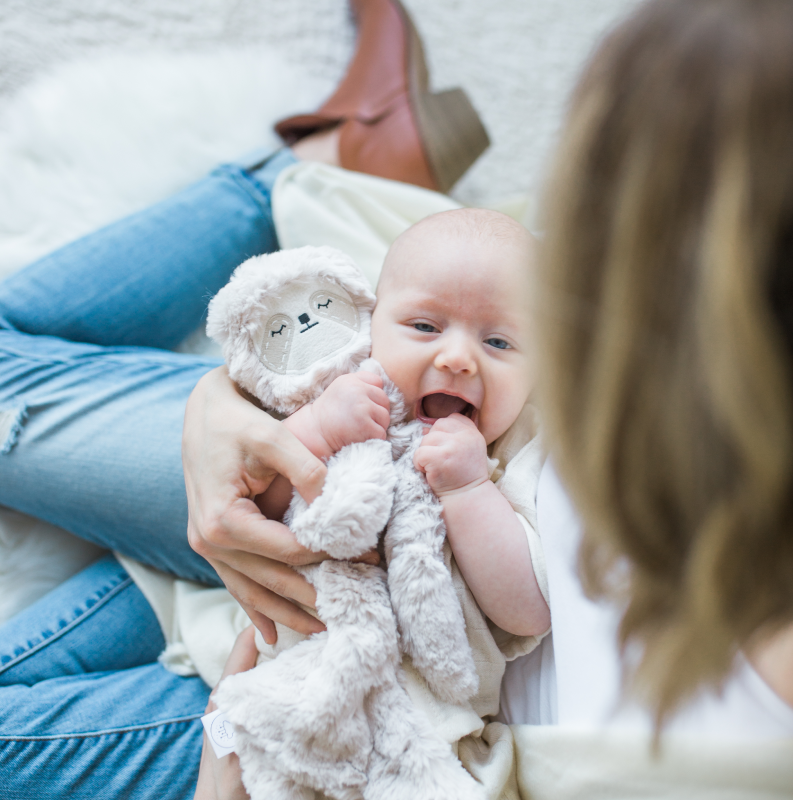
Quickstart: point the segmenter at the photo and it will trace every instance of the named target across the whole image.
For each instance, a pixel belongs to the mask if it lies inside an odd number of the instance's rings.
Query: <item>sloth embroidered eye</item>
[[[341,294],[327,290],[320,290],[313,293],[309,298],[309,308],[323,321],[329,320],[357,332],[360,328],[359,313],[353,301],[343,293]]]
[[[262,364],[272,371],[281,374],[285,374],[296,326],[292,318],[286,314],[279,312],[271,317],[266,323],[261,333],[256,335],[253,342],[257,344],[259,358]]]

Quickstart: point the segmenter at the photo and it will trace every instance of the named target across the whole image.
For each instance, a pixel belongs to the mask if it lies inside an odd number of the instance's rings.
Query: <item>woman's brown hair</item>
[[[719,685],[731,669],[735,653],[759,635],[792,619],[791,467],[791,226],[792,12],[790,0],[657,0],[646,4],[601,44],[576,88],[544,207],[545,239],[538,286],[542,405],[556,466],[586,524],[580,564],[585,587],[591,596],[613,596],[625,606],[619,634],[621,647],[636,643],[639,654],[633,684],[655,713],[658,726],[703,685]]]

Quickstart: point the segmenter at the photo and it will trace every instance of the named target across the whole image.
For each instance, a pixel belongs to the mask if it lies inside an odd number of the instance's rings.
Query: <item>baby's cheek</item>
[[[394,334],[392,325],[383,321],[381,316],[377,312],[373,317],[371,334],[372,338],[371,357],[379,362],[390,379],[398,386],[403,380],[406,369],[404,365],[406,358],[403,352],[402,343],[398,342],[398,337]]]
[[[512,387],[507,394],[493,403],[489,404],[482,409],[478,427],[486,447],[492,444],[512,426],[521,412],[529,396],[524,386]]]
[[[397,388],[403,396],[406,402],[410,407],[410,415],[407,419],[408,422],[414,419],[413,413],[414,411],[412,399],[414,392],[412,376],[401,359],[389,356],[382,358],[376,355],[373,347],[372,357],[378,361],[389,379]]]

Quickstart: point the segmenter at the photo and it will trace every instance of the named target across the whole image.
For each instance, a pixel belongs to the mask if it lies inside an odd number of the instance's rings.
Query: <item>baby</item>
[[[408,419],[418,419],[430,427],[414,458],[442,505],[448,540],[460,570],[479,607],[496,626],[518,636],[539,636],[550,627],[549,609],[534,574],[525,528],[507,499],[490,479],[486,450],[514,425],[533,389],[530,322],[532,318],[530,272],[536,242],[525,228],[505,215],[488,210],[463,209],[435,214],[412,226],[393,243],[383,265],[372,322],[372,354],[400,390],[409,406]],[[377,375],[361,372],[338,377],[315,402],[303,407],[283,422],[316,456],[325,459],[349,443],[386,437],[390,405]],[[288,505],[289,483],[275,481],[260,504],[267,516],[280,519]]]

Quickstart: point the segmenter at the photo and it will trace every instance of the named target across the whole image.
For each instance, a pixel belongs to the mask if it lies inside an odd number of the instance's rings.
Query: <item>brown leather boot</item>
[[[359,28],[357,47],[348,72],[336,91],[316,113],[291,117],[276,123],[275,130],[289,146],[312,133],[342,124],[339,148],[340,162],[344,168],[447,192],[489,145],[489,138],[475,110],[461,88],[433,94],[428,90],[428,75],[422,43],[410,17],[398,0],[350,0]]]

